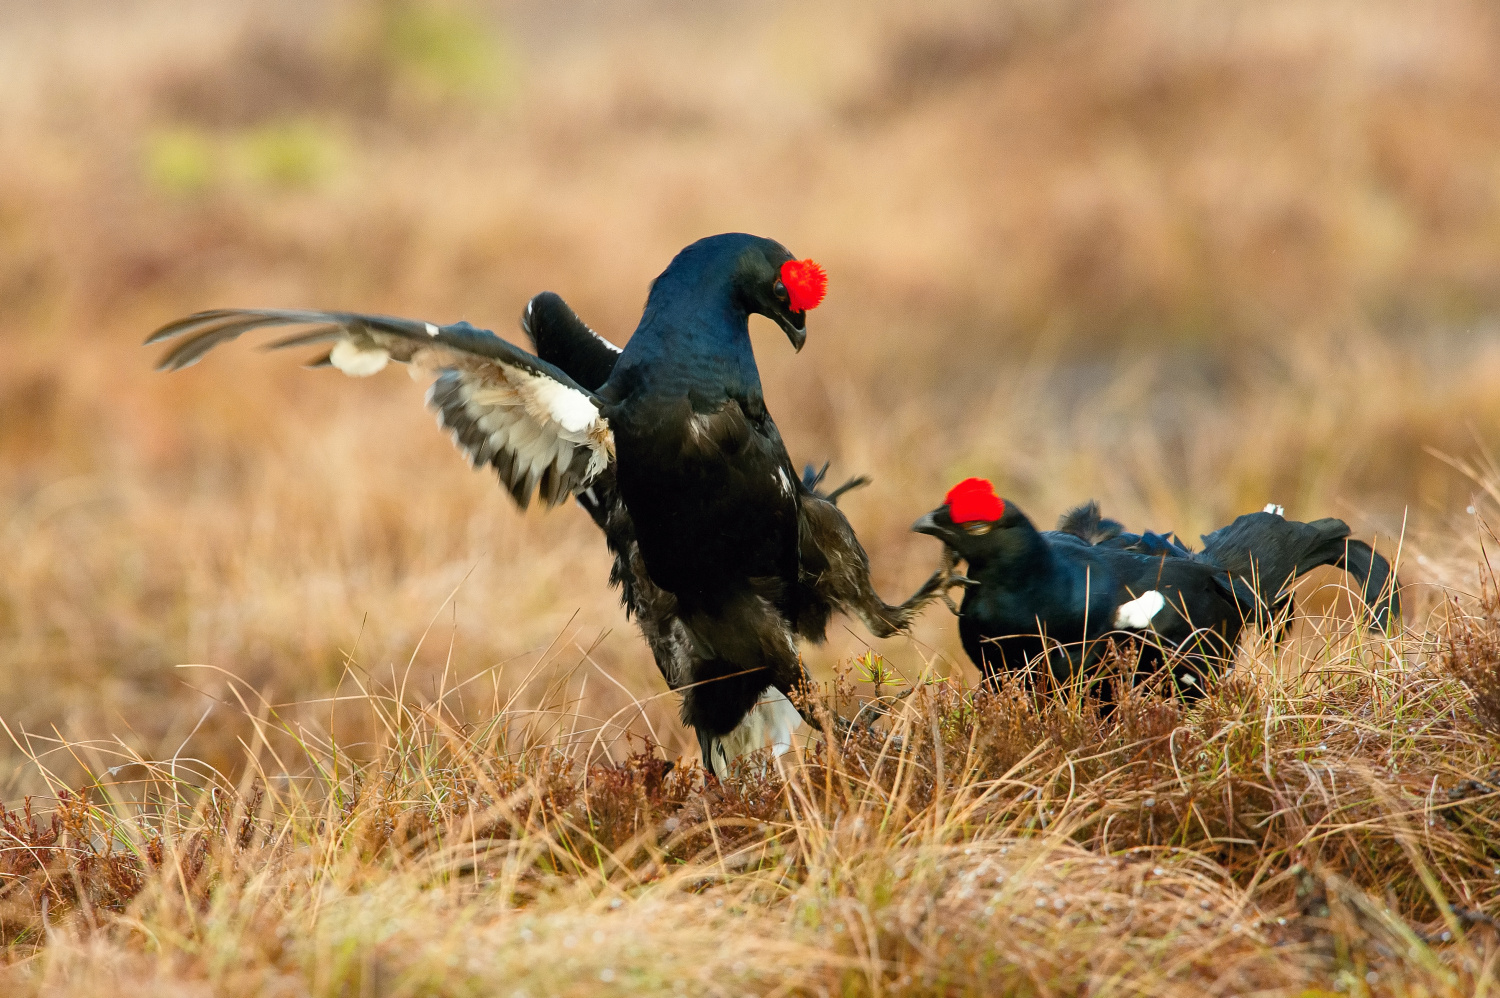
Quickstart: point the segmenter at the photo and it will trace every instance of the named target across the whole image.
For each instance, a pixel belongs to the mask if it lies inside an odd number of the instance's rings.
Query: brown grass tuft
[[[565,738],[512,738],[518,716],[471,728],[452,713],[373,697],[365,703],[382,735],[362,760],[306,735],[291,771],[247,757],[243,793],[212,772],[204,785],[171,765],[132,757],[84,794],[58,788],[49,814],[27,806],[0,819],[10,981],[23,993],[50,994],[50,981],[127,980],[140,989],[176,982],[247,994],[278,980],[307,986],[457,994],[503,981],[533,993],[734,992],[1057,993],[1112,985],[1147,994],[1288,993],[1336,983],[1363,994],[1464,994],[1493,976],[1499,761],[1491,735],[1474,727],[1442,644],[1350,635],[1326,646],[1324,669],[1302,676],[1278,670],[1268,643],[1191,710],[1145,686],[1130,691],[1109,716],[1065,690],[1033,697],[1014,682],[976,689],[932,678],[903,695],[863,703],[844,673],[815,703],[862,717],[847,736],[814,735],[803,758],[747,759],[727,785],[647,745],[611,764]],[[167,938],[176,957],[153,965],[141,947]]]
[[[1467,607],[1456,597],[1450,599],[1447,625],[1441,637],[1440,661],[1445,669],[1462,682],[1472,696],[1474,718],[1491,734],[1500,734],[1500,590],[1491,571],[1481,576],[1481,591],[1473,605]]]

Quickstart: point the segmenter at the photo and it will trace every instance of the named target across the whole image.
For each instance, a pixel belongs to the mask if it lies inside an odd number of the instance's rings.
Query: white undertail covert
[[[733,761],[744,755],[769,747],[774,757],[779,757],[792,749],[792,737],[803,724],[801,715],[782,692],[774,687],[769,687],[760,694],[760,699],[735,729],[725,735],[712,737],[710,741],[710,764],[713,771],[721,780],[728,778]]]
[[[1113,623],[1114,628],[1120,630],[1142,630],[1150,627],[1155,615],[1165,606],[1165,599],[1159,591],[1150,590],[1134,600],[1121,604],[1117,609]]]

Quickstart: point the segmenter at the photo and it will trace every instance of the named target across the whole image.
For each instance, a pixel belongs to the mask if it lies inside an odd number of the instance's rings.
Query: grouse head
[[[668,303],[700,301],[715,285],[728,292],[728,303],[742,317],[758,313],[778,323],[799,352],[806,339],[806,312],[820,304],[826,294],[827,278],[821,266],[811,260],[798,260],[780,242],[743,233],[729,233],[704,238],[683,249],[653,284],[647,308],[649,314],[655,306],[668,307]]]
[[[800,351],[806,339],[806,313],[820,304],[826,294],[827,278],[823,268],[812,260],[798,260],[780,244],[771,240],[755,238],[738,256],[733,280],[734,292],[746,312],[764,315],[782,328],[796,350]]]
[[[912,530],[940,538],[960,556],[969,561],[982,560],[1002,554],[1019,538],[1015,536],[1018,528],[1026,535],[1035,534],[1029,520],[1014,505],[1007,503],[996,494],[993,484],[986,479],[970,478],[955,485],[948,493],[943,504],[914,522]]]

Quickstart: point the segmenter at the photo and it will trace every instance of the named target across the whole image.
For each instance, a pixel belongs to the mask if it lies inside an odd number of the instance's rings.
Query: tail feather
[[[1067,512],[1060,517],[1057,530],[1062,533],[1070,534],[1092,545],[1102,544],[1122,535],[1124,531],[1123,525],[1117,521],[1103,517],[1099,504],[1096,500],[1091,500]]]
[[[802,484],[805,489],[816,494],[818,488],[830,468],[831,462],[825,461],[821,468],[817,468],[810,462],[805,465],[802,475]]]
[[[1253,585],[1260,599],[1260,622],[1267,625],[1284,604],[1296,579],[1319,566],[1334,566],[1350,572],[1357,579],[1364,600],[1382,629],[1389,627],[1392,613],[1399,615],[1399,604],[1388,561],[1363,542],[1349,539],[1350,527],[1338,518],[1326,518],[1308,523],[1287,519],[1275,513],[1260,512],[1239,516],[1232,524],[1203,536],[1204,554],[1216,564]]]
[[[1388,559],[1380,555],[1367,543],[1350,539],[1341,558],[1335,565],[1351,574],[1359,582],[1363,600],[1373,613],[1375,625],[1383,631],[1389,632],[1393,621],[1399,621],[1401,614],[1399,589]]]
[[[805,467],[802,474],[802,487],[819,499],[836,504],[838,498],[847,492],[869,485],[872,480],[867,476],[861,475],[852,477],[836,488],[829,491],[821,491],[820,487],[830,466],[830,462],[825,462],[821,468],[816,468],[809,462]]]
[[[735,760],[757,750],[769,748],[773,759],[782,755],[793,748],[793,736],[803,723],[802,717],[783,692],[773,686],[763,689],[757,702],[734,729],[725,735],[713,735],[700,731],[700,748],[703,752],[705,765],[722,781],[730,777]]]

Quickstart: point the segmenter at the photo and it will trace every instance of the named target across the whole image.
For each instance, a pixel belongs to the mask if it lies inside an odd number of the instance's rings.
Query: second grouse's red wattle
[[[1401,611],[1390,564],[1366,543],[1349,538],[1349,526],[1333,518],[1302,524],[1270,510],[1246,515],[1204,537],[1202,551],[1192,551],[1171,534],[1126,534],[1117,522],[1103,519],[1093,502],[1064,515],[1058,531],[1040,532],[1013,504],[1000,500],[987,480],[969,479],[952,488],[942,506],[918,520],[912,529],[939,537],[956,558],[966,562],[967,589],[959,613],[959,630],[966,652],[987,677],[1017,671],[1031,678],[1038,668],[1067,683],[1096,664],[1108,645],[1101,639],[1122,632],[1139,634],[1144,673],[1168,664],[1179,693],[1192,700],[1203,694],[1203,681],[1229,662],[1245,623],[1253,619],[1268,628],[1284,623],[1290,583],[1315,567],[1329,565],[1348,570],[1359,585],[1374,624],[1385,628]]]
[[[992,521],[1000,519],[1004,511],[1004,502],[996,494],[993,484],[985,479],[971,477],[960,482],[951,488],[945,498],[952,521],[961,524],[979,521]]]

